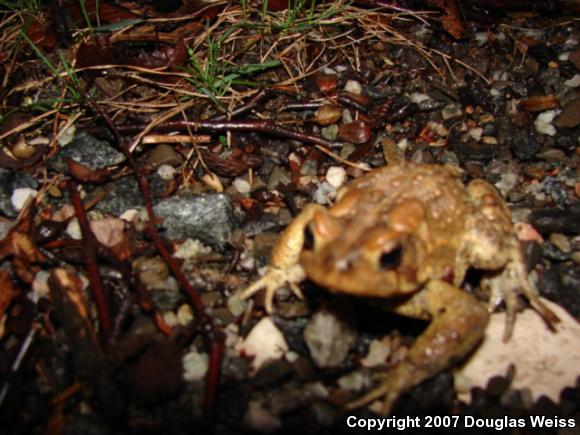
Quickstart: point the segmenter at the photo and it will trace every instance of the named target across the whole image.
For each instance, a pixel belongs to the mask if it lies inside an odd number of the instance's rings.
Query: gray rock
[[[217,249],[222,250],[238,224],[234,214],[233,204],[228,196],[223,194],[207,194],[198,196],[184,197],[174,197],[163,200],[154,206],[154,212],[159,217],[165,218],[162,225],[166,230],[166,236],[171,239],[197,239]]]
[[[61,148],[55,156],[47,160],[47,167],[51,170],[57,172],[67,172],[65,158],[69,158],[93,170],[99,169],[122,163],[125,159],[124,155],[118,151],[106,141],[100,140],[92,136],[85,132],[80,132],[75,137],[71,143],[65,147]]]
[[[15,217],[18,213],[14,208],[11,202],[11,196],[15,189],[22,188],[31,188],[35,189],[38,187],[38,183],[35,178],[28,174],[16,170],[12,170],[0,167],[0,214],[10,217]]]
[[[116,180],[94,190],[90,195],[100,194],[103,189],[107,194],[102,200],[98,202],[95,208],[104,213],[109,213],[115,215],[119,215],[128,209],[142,207],[144,206],[143,198],[136,179],[134,176],[128,176]],[[150,193],[153,201],[165,192],[167,188],[168,182],[153,174],[148,177]]]

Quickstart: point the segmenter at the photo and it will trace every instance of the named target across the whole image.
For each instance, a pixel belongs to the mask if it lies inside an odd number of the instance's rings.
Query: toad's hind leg
[[[468,252],[466,256],[468,260],[474,267],[490,271],[482,281],[482,285],[490,290],[490,308],[493,309],[503,301],[506,306],[506,326],[504,332],[504,341],[508,341],[513,329],[517,308],[517,298],[520,294],[526,297],[532,306],[550,326],[560,320],[543,304],[533,289],[529,279],[523,255],[511,221],[510,213],[499,193],[494,187],[482,180],[476,179],[468,185],[467,192],[475,209],[478,213],[471,225],[471,231],[466,240]]]
[[[405,360],[387,373],[386,378],[380,386],[366,395],[348,405],[349,409],[358,408],[384,396],[382,415],[388,414],[397,398],[405,391],[451,366],[475,348],[481,339],[488,321],[489,315],[485,307],[470,294],[442,281],[431,281],[425,288],[403,304],[392,309],[399,314],[419,318],[431,317],[432,321],[423,334],[419,336],[409,351]]]

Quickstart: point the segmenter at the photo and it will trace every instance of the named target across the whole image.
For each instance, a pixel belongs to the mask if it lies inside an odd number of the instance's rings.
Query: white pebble
[[[208,368],[208,355],[204,353],[199,353],[194,349],[185,355],[182,360],[183,366],[183,377],[185,381],[190,382],[198,381],[204,378]]]
[[[344,90],[353,94],[360,95],[362,94],[362,88],[361,84],[357,81],[353,80],[348,80],[345,85]]]
[[[31,197],[35,197],[38,192],[37,190],[30,188],[18,188],[13,191],[11,198],[11,202],[14,208],[19,211],[23,208],[30,196]]]
[[[72,239],[77,240],[81,240],[82,238],[82,234],[78,220],[75,218],[68,223],[65,233],[66,232]]]
[[[171,328],[175,327],[179,324],[178,323],[177,317],[173,311],[168,311],[163,314],[163,319],[166,324]]]
[[[162,179],[168,181],[172,180],[175,176],[176,170],[173,166],[166,164],[161,164],[157,170],[157,175]]]
[[[237,317],[238,316],[244,312],[247,305],[247,303],[241,299],[238,295],[234,295],[228,299],[226,305],[228,309],[232,315]]]
[[[474,127],[476,128],[471,128],[466,134],[467,136],[472,138],[477,141],[480,141],[482,136],[483,130],[481,127]]]
[[[71,143],[75,136],[76,132],[76,126],[77,125],[73,124],[68,126],[65,130],[61,130],[58,137],[57,141],[59,145],[59,146],[63,147]]]
[[[570,79],[565,81],[564,84],[564,85],[568,87],[575,88],[580,86],[580,74],[576,74]]]
[[[250,193],[251,187],[250,183],[246,180],[242,178],[236,178],[233,183],[234,186],[238,192],[244,195],[246,195]]]
[[[186,259],[192,259],[197,257],[201,255],[209,254],[211,252],[211,248],[205,246],[202,242],[197,239],[188,239],[179,246],[173,255],[175,258]]]
[[[139,213],[140,212],[136,209],[128,209],[119,216],[119,218],[127,222],[132,222],[136,218]]]
[[[346,172],[344,168],[336,166],[331,166],[328,170],[326,174],[326,180],[329,184],[337,189],[345,183],[346,179]]]
[[[192,322],[194,318],[191,306],[187,304],[182,304],[179,308],[177,312],[177,321],[180,326],[188,326]]]
[[[480,47],[486,44],[488,40],[488,33],[486,32],[479,32],[475,33],[475,38],[477,42],[478,47]]]
[[[431,99],[428,95],[424,93],[414,92],[409,96],[409,100],[413,103],[419,104],[420,103]]]
[[[50,292],[48,284],[48,279],[51,274],[47,271],[41,270],[36,274],[34,279],[32,283],[32,292],[28,293],[27,298],[36,304],[42,298],[48,298]]]
[[[345,124],[351,123],[353,120],[352,114],[351,113],[348,109],[344,109],[342,113],[342,122]]]
[[[399,149],[404,152],[405,151],[406,151],[409,146],[409,142],[407,138],[402,138],[404,139],[399,140],[396,145],[398,149]]]
[[[314,202],[325,205],[330,203],[330,200],[336,196],[336,188],[331,185],[327,181],[321,183],[317,190],[314,192],[313,197]]]
[[[545,134],[553,137],[556,133],[555,127],[551,124],[556,115],[561,111],[557,110],[551,110],[540,113],[534,122],[534,125],[537,132],[541,134]]]
[[[278,329],[269,317],[265,317],[258,322],[238,348],[238,352],[242,355],[253,357],[250,368],[251,372],[254,374],[267,362],[280,359],[289,349],[282,332]]]

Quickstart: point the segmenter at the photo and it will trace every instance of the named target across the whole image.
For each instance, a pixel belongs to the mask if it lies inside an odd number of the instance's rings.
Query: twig
[[[103,343],[108,343],[111,332],[112,324],[107,295],[100,277],[97,260],[97,243],[95,237],[90,228],[87,216],[78,192],[76,183],[71,179],[67,183],[69,192],[71,196],[71,200],[82,233],[86,259],[88,278],[97,310],[98,315],[102,332]]]
[[[288,129],[280,126],[269,120],[245,120],[243,121],[174,121],[166,122],[156,125],[152,130],[165,132],[176,131],[182,131],[191,128],[194,132],[213,133],[220,133],[228,131],[247,131],[256,132],[272,136],[296,140],[300,142],[320,145],[329,148],[340,146],[340,143],[328,141],[320,137]],[[117,126],[120,133],[134,133],[142,130],[144,126],[136,125]]]

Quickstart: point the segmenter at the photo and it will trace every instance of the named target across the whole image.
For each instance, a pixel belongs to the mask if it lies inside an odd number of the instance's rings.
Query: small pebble
[[[551,110],[540,113],[534,122],[535,129],[539,133],[551,136],[554,136],[556,133],[556,129],[552,123],[555,117],[558,115],[559,111],[554,110]]]
[[[331,200],[336,194],[336,188],[332,186],[332,185],[325,181],[325,182],[321,183],[313,195],[313,201],[319,204],[325,205],[330,204]]]
[[[331,166],[328,170],[326,176],[326,181],[332,186],[337,189],[342,186],[345,182],[347,177],[345,169],[343,167],[335,166]]]
[[[233,183],[234,186],[238,192],[244,195],[248,195],[250,193],[251,187],[250,183],[246,180],[242,178],[236,178]]]
[[[575,88],[580,86],[580,74],[576,74],[570,79],[565,81],[564,84],[564,85],[568,87]]]
[[[178,308],[176,318],[179,326],[185,327],[191,324],[194,318],[193,312],[191,306],[188,304],[183,304]]]
[[[341,310],[325,307],[315,312],[309,321],[304,331],[304,339],[312,357],[316,365],[322,368],[335,367],[341,364],[344,360],[357,337],[357,333],[346,316],[345,310]]]
[[[345,85],[344,90],[353,94],[360,95],[362,94],[362,88],[361,84],[357,81],[353,80],[348,80]]]
[[[442,116],[443,120],[448,121],[446,120],[460,118],[463,116],[463,112],[461,110],[457,105],[453,104],[447,104],[442,110]]]
[[[11,196],[11,202],[15,210],[19,211],[23,208],[27,201],[30,197],[34,198],[38,194],[37,190],[30,188],[25,187],[21,188],[18,188],[14,190]]]
[[[49,298],[50,290],[48,284],[48,279],[50,275],[50,272],[41,270],[36,274],[32,284],[32,291],[27,294],[28,299],[36,304],[42,298]]]
[[[569,238],[563,234],[559,233],[552,233],[549,238],[549,242],[556,246],[561,252],[568,254],[572,252],[571,244]]]
[[[173,255],[175,258],[186,259],[192,259],[197,257],[201,255],[206,255],[211,252],[211,248],[206,246],[200,241],[197,239],[188,239],[179,246]]]
[[[174,167],[167,164],[161,164],[157,170],[157,175],[162,179],[168,181],[173,180],[177,171]]]
[[[205,353],[199,353],[197,350],[193,349],[183,357],[182,361],[183,365],[183,377],[186,382],[193,382],[202,380],[204,378],[208,368],[208,355]]]
[[[285,339],[282,333],[275,325],[269,317],[263,317],[252,329],[246,338],[237,348],[240,355],[254,358],[251,360],[250,371],[254,374],[267,362],[280,359],[289,349]]]

